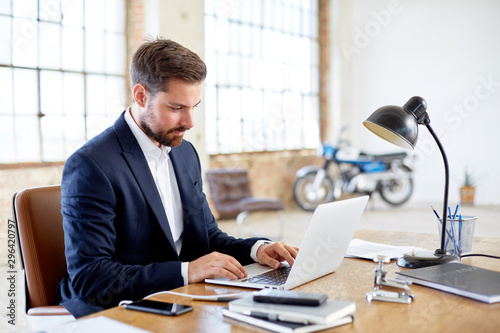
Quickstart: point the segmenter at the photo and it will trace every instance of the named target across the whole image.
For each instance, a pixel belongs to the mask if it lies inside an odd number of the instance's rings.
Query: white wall
[[[466,168],[472,171],[477,179],[476,204],[500,204],[500,148],[496,146],[500,141],[500,10],[500,0],[332,0],[333,79],[332,90],[333,112],[340,114],[341,122],[351,127],[352,142],[371,152],[397,151],[394,146],[380,139],[363,127],[362,122],[378,107],[389,104],[402,105],[412,96],[419,95],[426,99],[432,127],[439,136],[447,154],[450,166],[450,206],[459,203],[459,188]],[[416,190],[412,200],[419,202],[428,202],[438,205],[443,201],[444,172],[442,158],[426,127],[420,126],[419,141],[415,150],[417,161],[415,174]]]

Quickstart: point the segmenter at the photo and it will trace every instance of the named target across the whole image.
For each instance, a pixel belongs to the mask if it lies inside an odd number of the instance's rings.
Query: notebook
[[[235,280],[224,278],[218,278],[204,279],[208,283],[259,289],[270,288],[288,290],[335,271],[340,267],[345,253],[368,201],[369,195],[355,198],[343,200],[319,205],[314,212],[294,263],[293,267],[289,267],[287,263],[282,263],[282,268],[275,270],[267,266],[256,263],[244,266],[248,273],[246,278]],[[286,275],[281,281],[269,280],[262,282],[258,281],[262,275],[278,273],[282,272]]]
[[[399,279],[405,279],[414,283],[441,290],[487,303],[496,303],[500,302],[500,272],[493,271],[460,263],[449,263],[445,264],[397,272]]]
[[[230,311],[270,318],[270,319],[308,324],[327,324],[349,315],[353,315],[356,310],[356,302],[329,299],[319,306],[310,306],[256,302],[250,297],[229,301],[228,307]]]
[[[245,323],[260,327],[273,332],[294,333],[304,333],[320,331],[339,326],[351,323],[353,322],[353,316],[349,315],[347,316],[327,324],[307,324],[285,321],[273,320],[260,316],[254,316],[232,311],[231,311],[225,307],[222,311],[223,316],[229,318]]]

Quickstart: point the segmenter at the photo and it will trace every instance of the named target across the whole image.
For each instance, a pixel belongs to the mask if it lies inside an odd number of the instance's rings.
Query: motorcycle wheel
[[[389,204],[395,206],[401,205],[407,202],[410,198],[413,192],[414,187],[413,180],[410,174],[411,170],[405,168],[404,172],[409,174],[405,177],[399,178],[394,178],[384,182],[380,184],[378,190],[382,199]]]
[[[307,211],[314,211],[319,204],[330,202],[334,200],[334,185],[332,180],[327,174],[320,185],[317,189],[313,189],[313,186],[317,171],[311,171],[295,181],[294,188],[294,199],[301,208]]]

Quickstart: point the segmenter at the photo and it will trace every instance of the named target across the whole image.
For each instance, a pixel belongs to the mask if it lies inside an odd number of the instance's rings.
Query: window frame
[[[278,13],[283,8],[290,10],[297,9],[297,4],[313,4],[309,14],[311,22],[309,40],[315,49],[310,51],[312,61],[308,65],[312,67],[311,71],[310,84],[316,86],[308,93],[299,90],[299,99],[294,90],[289,88],[274,90],[270,88],[254,88],[246,84],[231,84],[209,76],[215,72],[218,76],[222,67],[235,60],[221,61],[220,58],[230,59],[233,55],[239,56],[232,50],[218,52],[215,46],[210,46],[212,36],[205,36],[206,44],[206,50],[205,57],[209,71],[205,85],[206,152],[210,155],[315,149],[320,141],[322,115],[320,101],[320,55],[321,49],[319,31],[319,1],[299,1],[291,2],[272,0],[261,0],[259,12],[262,16],[265,12],[263,6],[273,6]],[[242,133],[248,121],[243,111],[242,100],[234,97],[249,89],[260,91],[262,99],[266,94],[275,94],[278,107],[271,112],[269,107],[263,111],[272,116],[266,118],[265,113],[259,117],[261,131],[254,131],[252,135]],[[225,25],[229,27],[239,26],[241,30],[247,31],[252,26],[242,14],[248,8],[239,7],[240,3],[233,1],[219,1],[205,0],[206,8],[205,21],[221,19]],[[294,41],[306,35],[303,31],[287,32],[271,26],[264,21],[270,19],[262,18],[262,23],[256,27],[262,31],[281,34],[285,37]],[[238,130],[234,132],[228,131],[221,123],[231,116],[229,112],[224,115],[222,110],[230,110],[223,104],[232,98],[236,105],[232,122]],[[243,38],[239,37],[230,37],[222,48],[230,49],[231,40],[234,44],[243,39],[249,44],[253,45],[254,39]],[[287,114],[287,108],[293,107],[294,103],[287,104],[287,94],[300,101],[299,111],[295,110]],[[221,147],[221,142],[231,140],[240,141],[238,149]],[[251,140],[260,141],[260,146],[256,145],[252,148],[245,144]],[[307,130],[314,133],[314,140],[305,137]],[[298,133],[288,130],[290,126],[300,126]],[[250,71],[258,70],[259,64],[252,64]],[[220,137],[225,133],[230,133],[225,140]],[[226,95],[221,97],[221,91],[227,91]],[[265,140],[266,131],[271,139]],[[291,145],[286,145],[290,140],[296,142]],[[284,20],[288,17],[284,14],[280,17]],[[249,63],[246,58],[241,62]],[[281,26],[287,26],[282,21]],[[301,7],[300,14],[304,14]],[[206,31],[210,32],[206,24]],[[287,72],[289,76],[295,74]],[[312,124],[308,123],[312,117]],[[256,6],[254,1],[251,6]]]
[[[9,137],[9,144],[15,145],[9,153],[9,158],[1,159],[0,169],[5,169],[59,165],[82,144],[98,133],[89,123],[92,119],[92,110],[88,110],[89,88],[89,78],[99,77],[105,84],[107,90],[99,92],[104,96],[112,90],[114,100],[110,102],[105,97],[101,97],[109,105],[114,104],[111,111],[107,106],[103,107],[105,113],[93,117],[102,119],[95,121],[102,129],[110,125],[116,119],[108,116],[123,111],[126,106],[127,76],[127,0],[85,1],[72,2],[80,19],[81,25],[66,21],[64,14],[71,18],[69,11],[65,12],[67,2],[59,0],[32,0],[32,9],[36,4],[36,13],[33,11],[25,16],[19,15],[19,4],[9,1],[0,11],[0,18],[9,24],[8,51],[4,53],[0,63],[0,70],[4,70],[4,75],[11,79],[9,90],[13,93],[9,102],[12,107],[0,114],[2,119],[11,121],[12,129],[5,137]],[[80,86],[79,101],[75,103],[82,112],[73,116],[68,110],[72,104],[62,102],[64,94],[61,98],[61,108],[49,113],[43,109],[42,99],[48,100],[43,90],[47,86],[41,84],[45,74],[58,76],[62,87],[69,76],[73,76]],[[94,51],[87,49],[88,37],[93,30],[86,20],[91,4],[102,6],[108,11],[122,10],[122,19],[113,17],[110,19],[103,15],[103,28],[97,31],[102,41],[102,70],[94,70],[89,66],[88,59]],[[16,90],[23,90],[15,85],[14,80],[19,71],[25,71],[36,78],[33,84],[36,85],[36,108],[25,113],[16,108]],[[64,63],[64,41],[63,34],[69,31],[81,35],[81,68],[76,69]],[[49,51],[45,55],[54,56],[59,62],[52,67],[42,60],[41,41],[44,27],[53,27],[59,34],[54,37],[57,51],[52,54],[50,48],[44,47]],[[19,62],[16,58],[16,44],[25,42],[35,44],[36,61],[28,63]],[[36,152],[30,151],[26,158],[20,157],[18,150],[26,149],[26,144],[20,149],[18,145],[18,138],[23,136],[35,146]],[[21,117],[29,117],[31,122],[36,122],[36,133],[26,131],[20,122]],[[71,132],[75,126],[81,129],[76,140]],[[61,130],[54,136],[50,133],[50,126]],[[123,59],[116,61],[116,54],[123,54]],[[59,118],[51,123],[46,116]],[[56,154],[50,156],[51,147]],[[25,31],[33,31],[28,36]],[[116,47],[116,51],[111,47],[107,43]],[[51,43],[45,38],[43,42]],[[64,87],[59,92],[64,93]],[[44,131],[43,126],[49,126]]]

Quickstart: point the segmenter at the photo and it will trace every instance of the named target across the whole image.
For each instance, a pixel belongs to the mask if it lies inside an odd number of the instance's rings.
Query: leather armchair
[[[24,189],[14,194],[12,198],[13,217],[16,225],[18,252],[22,270],[24,274],[26,311],[28,323],[32,328],[45,328],[74,319],[64,307],[60,306],[56,290],[58,285],[67,271],[65,256],[64,237],[62,222],[60,185]]]
[[[219,215],[219,219],[231,219],[236,218],[240,235],[244,227],[249,228],[245,224],[247,223],[247,219],[252,212],[275,211],[280,214],[280,228],[278,238],[282,238],[283,232],[283,221],[282,212],[284,208],[284,204],[279,200],[275,198],[265,197],[254,197],[251,190],[249,177],[247,171],[243,169],[239,169],[220,168],[218,169],[213,169],[207,172],[207,180],[212,201]]]

